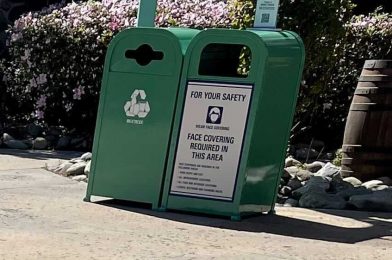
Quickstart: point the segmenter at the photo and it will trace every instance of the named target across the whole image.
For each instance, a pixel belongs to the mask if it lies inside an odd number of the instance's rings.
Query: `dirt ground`
[[[382,213],[323,210],[319,211],[296,208],[277,208],[277,215],[273,216],[268,215],[250,218],[238,223],[224,219],[170,212],[158,213],[138,205],[99,198],[95,198],[93,203],[82,202],[87,185],[53,174],[42,169],[46,164],[57,163],[61,160],[75,156],[71,153],[20,152],[0,149],[0,259],[168,259],[343,259],[391,259],[392,251],[392,214]]]

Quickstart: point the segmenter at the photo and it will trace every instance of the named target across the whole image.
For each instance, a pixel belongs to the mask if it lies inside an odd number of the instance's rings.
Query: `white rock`
[[[358,179],[354,177],[347,177],[342,180],[351,184],[355,187],[358,187],[362,185],[362,182]]]
[[[6,133],[4,133],[3,136],[3,141],[5,142],[10,141],[15,139],[10,135]]]
[[[285,165],[286,169],[287,167],[296,166],[300,166],[301,164],[301,162],[291,157],[289,157],[285,159]]]
[[[69,161],[70,162],[75,164],[76,163],[86,162],[80,158],[74,158]]]
[[[310,179],[313,175],[314,174],[309,171],[301,169],[296,166],[292,166],[284,169],[292,178],[298,177],[297,178],[302,181],[306,181]]]
[[[307,170],[300,170],[296,173],[296,177],[301,181],[308,181],[313,175],[314,174]]]
[[[386,185],[380,185],[375,187],[374,187],[370,190],[375,191],[379,191],[386,190],[390,189],[390,187]]]
[[[88,161],[86,166],[84,170],[84,174],[87,176],[89,176],[91,168],[91,161]]]
[[[62,164],[61,165],[60,161],[59,161],[55,163],[52,163],[46,164],[45,169],[51,172],[58,173],[59,169]]]
[[[47,148],[48,144],[47,140],[45,138],[41,137],[36,137],[38,138],[34,139],[33,144],[34,149],[39,150],[43,150]]]
[[[89,152],[84,154],[79,158],[84,161],[88,161],[91,160],[92,156],[92,153]]]
[[[366,187],[366,188],[371,190],[377,187],[378,186],[383,185],[383,182],[379,180],[373,180],[366,182],[361,185],[365,187]]]
[[[80,175],[72,177],[72,180],[79,181],[79,182],[86,181],[87,180],[87,176],[85,175]]]
[[[320,176],[326,178],[326,177],[331,178],[333,178],[339,175],[340,175],[340,168],[336,166],[331,163],[328,163],[316,173],[315,176]]]
[[[309,164],[305,164],[305,168],[309,171],[313,173],[316,173],[317,172],[325,166],[326,164],[322,162],[316,161],[314,162]]]
[[[62,175],[66,175],[67,170],[72,166],[75,164],[68,162],[67,162],[65,163],[64,163],[61,165],[59,167],[56,171],[57,173]]]
[[[84,170],[86,166],[86,162],[79,162],[74,164],[67,170],[66,171],[66,176],[73,176],[80,175],[84,174]]]

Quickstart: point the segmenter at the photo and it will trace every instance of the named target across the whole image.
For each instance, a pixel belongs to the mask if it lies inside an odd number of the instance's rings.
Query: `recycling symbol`
[[[131,117],[146,118],[150,111],[150,109],[149,102],[145,100],[147,96],[144,90],[135,90],[131,96],[131,101],[126,102],[125,107],[124,105],[124,110],[127,116],[127,117]]]

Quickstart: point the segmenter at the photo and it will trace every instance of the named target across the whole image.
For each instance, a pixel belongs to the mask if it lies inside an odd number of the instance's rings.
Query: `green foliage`
[[[340,167],[342,165],[343,153],[341,149],[340,149],[336,151],[335,156],[335,157],[332,163],[335,165]]]
[[[103,2],[91,1],[84,3],[74,3],[62,8],[58,7],[42,12],[26,14],[20,18],[10,30],[10,60],[0,63],[0,78],[3,69],[7,83],[7,93],[4,93],[5,88],[0,86],[1,98],[7,100],[7,107],[0,110],[24,120],[39,119],[48,123],[66,125],[71,127],[89,124],[94,127],[95,116],[105,51],[109,42],[117,32],[134,24],[136,19],[138,0],[108,0]],[[306,63],[297,110],[296,121],[301,123],[297,129],[312,128],[312,137],[326,141],[336,140],[339,147],[351,97],[365,59],[392,59],[392,15],[378,12],[372,14],[368,17],[351,15],[353,5],[350,0],[281,0],[279,28],[295,31],[303,38],[306,49]],[[253,26],[254,13],[256,0],[196,1],[186,0],[177,1],[160,0],[156,20],[158,26],[183,26],[196,28],[227,27],[242,29]],[[239,73],[246,74],[249,66],[248,53],[244,50]]]
[[[345,36],[338,43],[334,55],[339,58],[333,71],[330,82],[327,89],[324,93],[325,100],[331,105],[324,115],[325,119],[333,123],[337,127],[343,128],[345,119],[346,118],[352,96],[357,84],[357,80],[361,73],[364,64],[366,60],[376,59],[392,59],[392,14],[382,13],[379,10],[366,16],[362,15],[353,17],[345,26]]]
[[[60,125],[68,128],[92,132],[95,125],[97,109],[105,55],[109,43],[118,32],[135,25],[139,0],[106,0],[101,2],[91,0],[84,2],[73,2],[67,5],[56,5],[42,11],[22,15],[8,31],[9,37],[9,55],[8,59],[0,61],[0,73],[4,71],[4,75],[0,79],[8,86],[0,88],[0,94],[6,90],[7,100],[0,100],[0,104],[6,104],[2,114],[7,114],[7,121],[22,123],[28,121],[34,121],[51,125]],[[167,0],[159,0],[156,21],[156,25],[162,27],[173,26],[198,28],[215,27],[229,27],[230,23],[225,1],[213,0],[202,0],[198,1],[188,0],[175,1]],[[0,118],[3,123],[5,119]]]

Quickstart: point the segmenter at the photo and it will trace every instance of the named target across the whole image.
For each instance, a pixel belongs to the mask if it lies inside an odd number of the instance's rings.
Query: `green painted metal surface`
[[[137,25],[137,27],[155,27],[155,20],[157,4],[157,0],[140,0],[138,12]]]
[[[110,44],[106,57],[94,143],[91,173],[88,186],[86,202],[94,195],[146,203],[151,203],[154,209],[158,207],[165,170],[174,114],[182,68],[184,54],[188,44],[199,31],[190,29],[174,29],[132,28],[119,33]]]
[[[304,62],[304,47],[302,41],[296,34],[286,31],[266,31],[250,30],[244,31],[217,29],[202,31],[192,40],[185,57],[171,144],[161,208],[228,216],[237,221],[244,215],[269,211],[273,213],[278,184],[284,163],[286,149],[293,118]],[[234,166],[223,170],[224,164],[195,157],[193,153],[196,143],[202,143],[201,139],[208,135],[216,136],[233,137],[232,150],[238,149],[241,144],[240,156],[229,150],[226,154],[232,153],[226,163]],[[221,109],[222,125],[230,125],[227,129],[237,127],[229,120],[237,120],[238,124],[246,123],[242,141],[240,131],[217,131],[209,121],[200,123],[203,119],[200,115],[215,106],[215,112]],[[242,93],[244,105],[236,107],[237,112],[229,109],[236,106],[232,103],[223,103],[224,91],[219,100],[208,100],[206,92],[223,92],[221,88],[229,93]],[[246,46],[251,52],[250,72],[246,78],[235,75],[239,56],[242,49],[237,46]],[[249,85],[251,89],[251,99],[247,113],[245,99],[249,99]],[[200,94],[200,103],[194,100],[198,91],[206,96],[205,101]],[[192,152],[194,160],[187,160],[184,154]],[[211,184],[215,178],[228,183]],[[232,96],[234,101],[241,101],[240,94]],[[238,170],[235,165],[234,160],[238,160]],[[213,176],[212,171],[222,176]],[[231,181],[235,172],[235,182]],[[213,171],[207,167],[215,167]],[[193,133],[188,129],[195,129]],[[237,63],[233,63],[236,57]],[[194,122],[188,119],[193,118]]]

